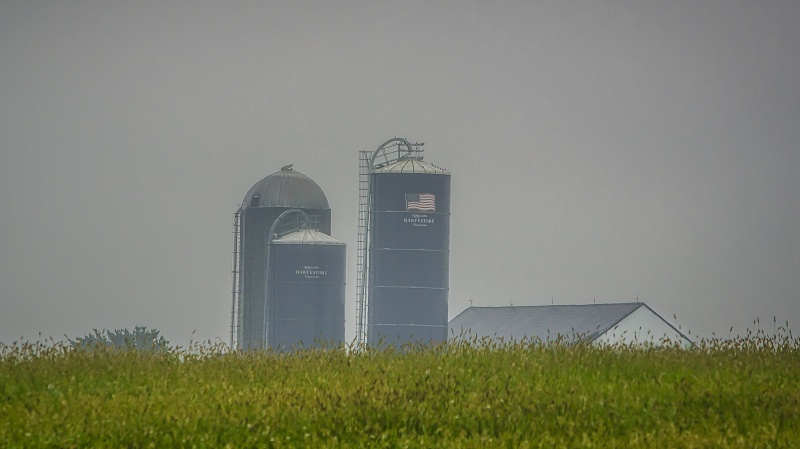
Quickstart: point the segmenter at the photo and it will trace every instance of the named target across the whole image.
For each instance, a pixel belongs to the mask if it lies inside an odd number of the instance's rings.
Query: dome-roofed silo
[[[330,210],[328,200],[321,188],[309,177],[293,169],[293,165],[287,165],[280,170],[262,179],[252,186],[245,196],[244,203],[250,207],[283,207],[316,210]]]
[[[264,347],[264,316],[266,271],[266,243],[269,230],[275,220],[284,212],[291,209],[300,209],[307,215],[309,228],[331,235],[331,213],[327,198],[317,183],[307,176],[293,169],[293,165],[286,165],[276,172],[260,180],[249,189],[240,208],[235,212],[234,227],[234,270],[231,344],[244,350]],[[280,224],[276,231],[278,236],[300,228],[301,224],[296,215]]]

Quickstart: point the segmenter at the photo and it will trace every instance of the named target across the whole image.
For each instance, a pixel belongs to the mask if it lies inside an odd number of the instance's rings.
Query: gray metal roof
[[[481,338],[486,336],[506,341],[538,338],[543,341],[554,340],[560,335],[572,342],[579,333],[583,339],[592,341],[613,327],[635,310],[646,305],[642,303],[616,303],[607,304],[492,307],[470,307],[451,320],[449,324],[450,338],[457,338],[462,335],[470,338],[474,336]]]
[[[407,173],[430,174],[451,175],[448,171],[444,169],[423,161],[419,158],[407,157],[409,158],[403,158],[374,170],[373,173]]]
[[[257,182],[247,193],[244,199],[244,207],[283,207],[307,209],[330,210],[327,198],[322,190],[315,182],[305,175],[292,169],[289,165]],[[253,201],[253,195],[259,195],[258,204]]]
[[[315,230],[310,230],[304,229],[291,232],[277,239],[272,240],[271,244],[300,244],[323,245],[344,245],[346,244],[322,232]]]

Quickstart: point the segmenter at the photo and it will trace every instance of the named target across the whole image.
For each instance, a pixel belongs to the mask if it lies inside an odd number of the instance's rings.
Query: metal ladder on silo
[[[232,289],[231,319],[230,342],[230,350],[235,350],[241,339],[239,334],[241,329],[239,321],[241,320],[241,272],[242,242],[241,238],[242,210],[242,206],[240,206],[234,215],[233,234],[233,248]]]
[[[358,219],[357,254],[357,281],[356,306],[357,310],[356,327],[356,342],[358,346],[366,344],[368,299],[368,248],[369,226],[370,186],[370,167],[372,151],[359,151],[359,196]]]
[[[370,262],[369,257],[369,241],[371,237],[372,227],[370,212],[372,197],[371,173],[375,169],[389,164],[398,160],[405,155],[421,158],[420,154],[423,143],[411,143],[404,139],[396,137],[387,141],[374,151],[359,151],[359,205],[357,251],[357,294],[356,343],[361,346],[367,342],[368,319],[368,299]],[[405,146],[408,151],[401,150],[401,146]]]

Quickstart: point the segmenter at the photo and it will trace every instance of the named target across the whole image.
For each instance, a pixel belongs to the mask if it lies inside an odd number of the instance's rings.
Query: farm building
[[[677,342],[682,346],[688,347],[693,343],[688,337],[665,320],[644,303],[623,303],[574,305],[484,307],[469,307],[449,322],[450,339],[490,338],[505,341],[539,340],[546,342],[562,338],[569,342],[586,341],[600,345],[610,344],[651,343],[657,345],[662,344],[666,341]]]

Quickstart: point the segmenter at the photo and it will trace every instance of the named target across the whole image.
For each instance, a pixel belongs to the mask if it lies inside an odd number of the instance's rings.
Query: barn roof
[[[469,307],[449,322],[449,330],[452,338],[477,336],[479,338],[486,336],[506,341],[528,339],[554,340],[561,335],[569,341],[578,339],[593,341],[617,324],[640,307],[645,307],[651,311],[645,303],[631,303],[568,305],[522,306],[494,307]]]

